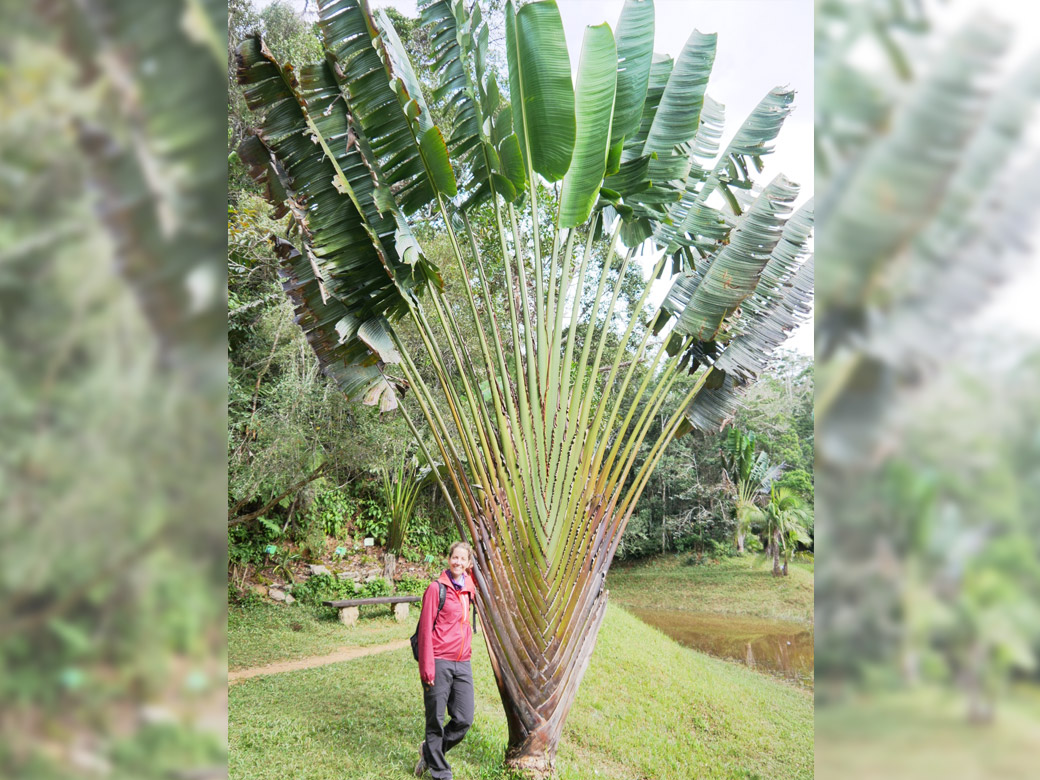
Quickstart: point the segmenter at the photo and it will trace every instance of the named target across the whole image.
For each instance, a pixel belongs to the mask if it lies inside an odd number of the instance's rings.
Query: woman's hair
[[[449,560],[456,550],[456,549],[463,548],[466,550],[471,563],[473,563],[475,558],[473,549],[466,541],[458,541],[453,543],[449,549],[448,554]]]

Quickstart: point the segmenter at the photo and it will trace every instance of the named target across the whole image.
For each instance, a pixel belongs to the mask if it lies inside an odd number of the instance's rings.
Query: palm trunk
[[[779,555],[780,543],[779,532],[775,532],[773,537],[772,544],[773,567],[772,572],[773,576],[778,578],[781,574],[779,559]]]
[[[591,659],[599,629],[606,610],[607,592],[594,597],[587,633],[559,644],[555,650],[558,655],[570,659],[556,676],[560,679],[560,687],[551,694],[552,686],[539,690],[534,697],[519,687],[525,673],[504,668],[496,662],[494,652],[491,656],[500,695],[507,718],[508,736],[505,763],[508,768],[538,780],[554,776],[556,752],[566,718],[574,702],[578,688]],[[490,632],[484,632],[491,648]],[[540,679],[548,679],[548,675],[540,675]]]
[[[746,534],[742,533],[739,533],[736,538],[738,551],[742,555],[745,551],[745,546],[744,548]]]
[[[393,552],[387,551],[384,555],[384,564],[383,577],[388,581],[392,590],[396,569],[396,556]]]
[[[590,513],[589,541],[596,554],[585,556],[560,555],[558,566],[527,567],[527,573],[510,565],[508,549],[503,545],[490,543],[509,508],[500,505],[493,510],[499,517],[476,516],[476,575],[478,588],[478,612],[508,726],[506,767],[537,780],[555,775],[555,756],[565,720],[574,702],[579,685],[591,659],[608,600],[604,582],[616,542],[610,529],[619,530],[619,526],[602,505]],[[573,588],[553,597],[552,583],[562,578],[575,580]]]

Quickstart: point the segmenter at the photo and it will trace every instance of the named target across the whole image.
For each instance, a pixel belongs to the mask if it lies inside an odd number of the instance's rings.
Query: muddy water
[[[813,687],[814,638],[812,628],[801,623],[750,617],[744,617],[692,612],[680,610],[626,608],[647,624],[659,629],[678,642],[693,649],[719,657],[736,660],[756,669],[780,675],[807,687]]]

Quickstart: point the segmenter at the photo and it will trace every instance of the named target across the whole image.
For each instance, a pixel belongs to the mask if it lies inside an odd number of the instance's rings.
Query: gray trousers
[[[426,722],[425,738],[423,753],[433,780],[451,780],[452,772],[444,754],[461,741],[472,724],[474,713],[474,691],[470,661],[459,662],[435,659],[435,680],[432,686],[423,685]],[[451,719],[444,725],[445,712]]]

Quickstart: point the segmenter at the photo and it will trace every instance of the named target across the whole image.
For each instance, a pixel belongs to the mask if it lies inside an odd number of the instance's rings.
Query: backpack
[[[434,624],[444,606],[446,597],[446,586],[442,583],[438,581],[439,591],[438,609],[435,617]],[[419,656],[418,648],[419,644],[418,629],[418,622],[416,629],[410,639],[413,657],[418,662]]]

